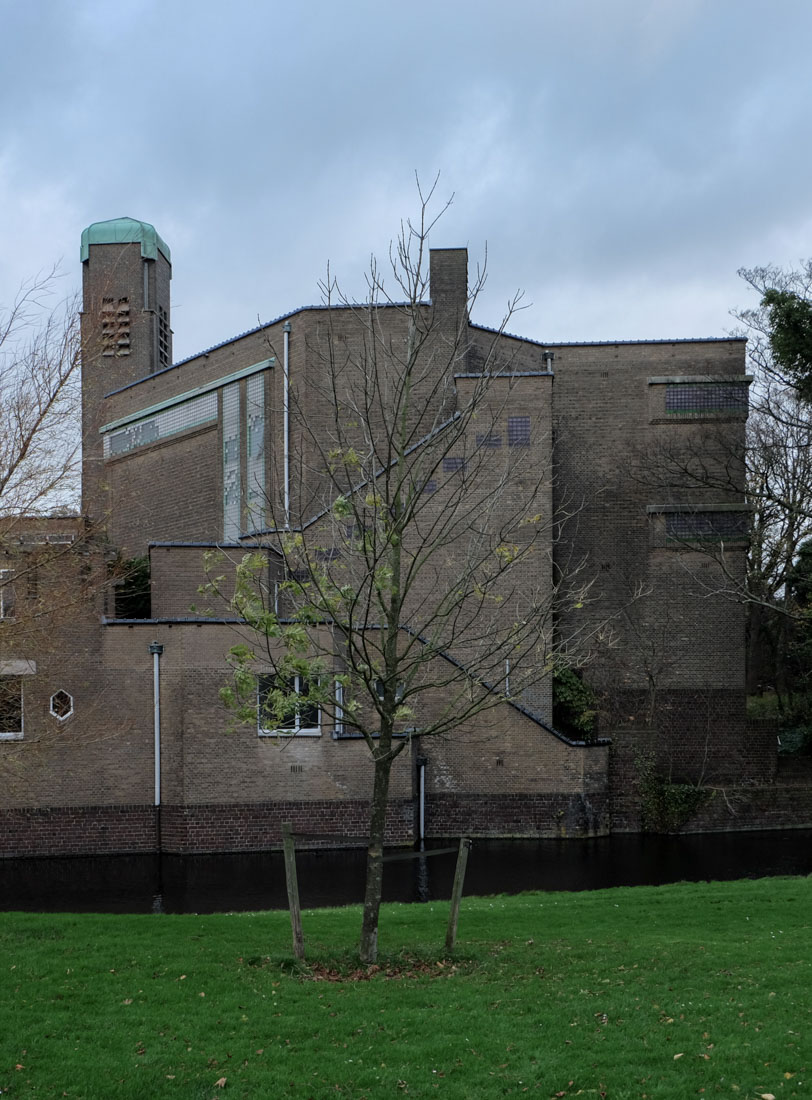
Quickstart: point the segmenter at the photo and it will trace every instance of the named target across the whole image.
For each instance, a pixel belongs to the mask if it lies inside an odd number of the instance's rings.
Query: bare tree
[[[79,414],[80,403],[78,313],[75,301],[64,301],[53,307],[48,304],[57,284],[55,270],[24,285],[13,304],[7,309],[0,308],[0,512],[6,524],[12,516],[42,514],[58,508],[75,508],[78,498]]]
[[[238,569],[233,606],[251,629],[244,643],[231,650],[236,677],[223,696],[243,720],[256,721],[258,684],[261,721],[268,729],[295,734],[318,707],[347,735],[363,738],[369,750],[372,775],[367,871],[360,949],[364,962],[376,960],[388,794],[393,763],[415,738],[471,735],[471,720],[508,699],[535,713],[555,666],[567,657],[573,641],[553,634],[557,606],[582,606],[589,590],[576,568],[554,581],[552,554],[560,519],[553,514],[550,424],[519,416],[506,446],[494,446],[509,413],[525,412],[512,371],[510,343],[494,332],[470,369],[468,308],[451,317],[428,301],[428,236],[434,224],[429,195],[422,195],[418,221],[406,223],[390,253],[390,275],[400,302],[389,296],[383,273],[373,260],[368,276],[368,301],[362,305],[346,300],[331,275],[323,285],[326,309],[323,331],[307,350],[319,367],[307,376],[305,392],[291,393],[291,405],[298,441],[297,498],[288,503],[268,496],[273,549],[247,556]],[[476,300],[486,274],[480,270],[469,292],[468,307]],[[508,304],[508,318],[520,304],[518,296]]]
[[[79,489],[80,354],[77,304],[71,299],[52,304],[59,283],[56,269],[25,284],[10,307],[0,309],[0,739],[3,743],[0,763],[5,789],[24,778],[20,763],[46,735],[33,729],[29,723],[23,739],[23,693],[35,694],[33,671],[42,660],[55,654],[54,639],[60,628],[85,614],[106,574],[105,563],[90,542],[88,529],[76,513]]]

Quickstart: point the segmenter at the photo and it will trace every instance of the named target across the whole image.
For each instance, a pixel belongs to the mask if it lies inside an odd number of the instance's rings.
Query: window
[[[222,471],[223,481],[223,517],[224,523],[223,536],[227,541],[239,538],[241,531],[241,480],[240,443],[240,404],[239,381],[222,388],[223,461]]]
[[[266,471],[265,438],[266,423],[265,408],[265,374],[256,374],[246,381],[246,501],[249,525],[255,529],[262,529],[266,523]]]
[[[0,620],[14,618],[15,595],[13,581],[14,575],[14,571],[10,569],[0,569]]]
[[[130,354],[130,309],[128,297],[122,297],[117,300],[113,298],[106,297],[102,299],[101,316],[102,342],[102,355],[107,356],[125,356]]]
[[[166,310],[159,304],[157,309],[158,317],[158,348],[159,368],[165,368],[171,365],[170,360],[170,334],[168,316]]]
[[[523,415],[521,416],[512,416],[508,418],[508,443],[510,447],[523,446],[530,446],[530,415]]]
[[[711,417],[721,415],[746,414],[748,409],[748,388],[746,383],[709,383],[675,383],[666,385],[665,402],[665,410],[668,417]]]
[[[344,716],[344,688],[341,682],[335,681],[334,689],[335,691],[335,721],[334,736],[341,736],[345,733]]]
[[[209,393],[178,404],[137,421],[131,423],[119,430],[108,432],[104,435],[104,448],[105,458],[111,458],[158,441],[182,431],[197,427],[216,419],[217,415],[217,393]]]
[[[699,541],[742,540],[748,537],[749,515],[744,511],[701,511],[697,512],[671,512],[666,514],[665,521],[666,536],[669,540],[694,542]]]
[[[317,704],[306,701],[300,703],[290,700],[290,710],[279,720],[274,717],[271,695],[277,690],[279,683],[277,677],[269,676],[259,676],[257,688],[258,716],[258,735],[263,736],[277,735],[290,736],[319,736],[321,732],[320,725],[320,710]],[[306,696],[311,689],[308,681],[297,675],[287,684],[287,692],[300,696]]]
[[[443,472],[448,473],[452,473],[464,471],[466,463],[464,458],[458,457],[447,456],[443,458]]]
[[[18,740],[23,738],[23,703],[22,682],[20,678],[12,676],[0,676],[0,740]]]
[[[51,695],[50,702],[50,714],[62,722],[73,715],[73,697],[67,692],[61,689]]]

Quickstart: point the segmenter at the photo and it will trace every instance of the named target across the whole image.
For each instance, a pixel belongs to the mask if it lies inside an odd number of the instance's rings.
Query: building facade
[[[226,655],[244,629],[232,607],[200,592],[208,553],[227,579],[244,554],[259,549],[285,582],[278,549],[283,533],[313,528],[330,504],[324,447],[336,415],[326,378],[363,348],[371,317],[391,350],[408,342],[408,315],[396,305],[378,305],[372,314],[350,308],[305,307],[173,365],[169,249],[151,225],[128,218],[93,224],[83,234],[83,518],[11,529],[4,545],[0,754],[7,794],[0,812],[3,854],[248,850],[279,844],[282,821],[335,845],[360,842],[367,819],[371,779],[366,743],[343,733],[336,713],[296,718],[295,729],[267,730],[260,721],[235,727],[219,696],[230,674]],[[513,695],[499,683],[499,701],[448,738],[413,738],[394,768],[388,828],[392,843],[409,843],[421,826],[425,836],[580,836],[640,828],[640,778],[645,772],[699,787],[769,789],[775,777],[774,744],[746,727],[744,609],[727,595],[744,567],[748,517],[736,455],[748,409],[744,341],[727,339],[551,345],[511,336],[469,322],[466,250],[431,251],[425,354],[438,373],[427,377],[415,439],[432,439],[433,425],[451,423],[485,379],[489,414],[456,440],[469,457],[438,451],[430,482],[439,495],[464,466],[485,487],[500,476],[505,510],[533,483],[548,522],[541,552],[528,566],[527,591],[554,590],[562,577],[577,576],[582,599],[557,602],[547,645],[564,638],[576,679],[589,684],[598,723],[580,734],[560,707],[549,660]],[[59,577],[47,638],[13,628],[26,619],[13,608],[47,598],[44,574],[34,595],[23,589],[44,546],[47,572]],[[521,477],[505,478],[501,455],[522,457]],[[707,811],[703,827],[733,827],[720,813]],[[465,645],[438,658],[465,663]],[[325,557],[339,553],[325,532]],[[377,430],[369,415],[358,436]]]

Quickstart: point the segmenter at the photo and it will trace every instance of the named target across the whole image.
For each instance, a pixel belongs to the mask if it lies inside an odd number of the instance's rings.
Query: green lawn
[[[666,1100],[715,1095],[740,1098],[812,1096],[810,1005],[812,998],[811,879],[789,878],[463,900],[455,958],[441,956],[448,903],[383,906],[380,971],[371,975],[353,971],[352,952],[360,921],[359,909],[317,910],[303,914],[310,970],[291,966],[289,917],[283,912],[204,916],[0,914],[0,1088],[3,1096],[122,1098],[430,1097],[457,1098],[510,1096],[640,1098]]]

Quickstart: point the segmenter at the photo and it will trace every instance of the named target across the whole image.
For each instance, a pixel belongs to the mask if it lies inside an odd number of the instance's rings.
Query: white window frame
[[[321,737],[322,712],[320,707],[316,704],[317,726],[301,726],[301,709],[297,705],[295,709],[293,726],[266,728],[262,724],[265,717],[262,705],[262,693],[263,685],[261,676],[257,684],[257,723],[258,737],[292,737],[296,736],[307,737]],[[294,691],[298,696],[304,678],[297,675],[294,678]],[[307,704],[308,708],[315,704]]]
[[[15,570],[8,568],[2,568],[0,571],[0,620],[13,620],[15,616],[15,594],[13,586],[15,574]]]
[[[63,689],[58,689],[58,691],[53,693],[50,698],[49,705],[49,713],[60,722],[64,722],[74,715],[74,703],[73,696],[68,692]],[[68,711],[64,714],[59,714],[54,708],[54,699],[60,694],[66,696],[70,703]]]
[[[344,717],[344,686],[339,680],[334,681],[335,703],[335,714],[334,733],[339,736],[345,734]]]
[[[23,680],[22,676],[16,675],[2,675],[2,681],[15,681],[19,689],[20,711],[20,719],[19,724],[21,728],[17,731],[4,731],[0,730],[0,741],[22,740],[24,736],[25,721],[24,720],[24,701]]]

